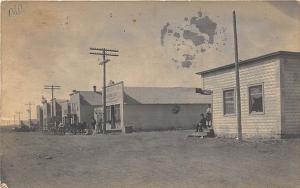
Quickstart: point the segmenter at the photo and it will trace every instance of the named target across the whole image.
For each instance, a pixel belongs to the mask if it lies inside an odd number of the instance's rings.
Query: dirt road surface
[[[10,188],[112,188],[236,188],[300,188],[300,139],[279,140],[265,141],[261,140],[257,141],[251,140],[240,143],[233,139],[211,138],[207,139],[195,138],[188,138],[189,131],[169,131],[167,132],[155,132],[109,135],[86,136],[80,135],[68,135],[64,136],[46,135],[39,133],[28,133],[2,132],[2,138],[1,153],[3,157],[3,163],[2,172],[3,180]]]

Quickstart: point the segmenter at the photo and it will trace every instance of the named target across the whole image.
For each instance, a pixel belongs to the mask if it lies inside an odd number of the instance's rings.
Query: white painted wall
[[[46,130],[48,129],[48,124],[51,118],[51,114],[50,105],[49,103],[43,103],[42,109],[43,113],[43,129]]]
[[[77,115],[79,123],[81,121],[80,118],[80,95],[79,93],[75,93],[71,95],[70,96],[70,101],[71,109],[71,113],[72,115],[75,114]]]
[[[247,137],[251,137],[255,136],[260,137],[278,137],[281,133],[281,107],[280,84],[280,59],[267,60],[262,62],[252,63],[240,66],[241,105],[242,127],[243,136]],[[213,124],[216,134],[220,136],[226,136],[233,137],[237,136],[237,119],[236,115],[225,116],[223,110],[223,89],[231,88],[235,88],[235,72],[233,68],[228,70],[224,70],[206,74],[203,78],[203,88],[213,90],[213,103],[212,107],[213,115]],[[255,115],[249,114],[249,103],[248,88],[250,85],[263,83],[264,89],[264,113]]]

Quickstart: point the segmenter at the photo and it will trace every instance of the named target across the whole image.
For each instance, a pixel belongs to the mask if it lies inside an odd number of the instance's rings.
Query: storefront
[[[129,127],[136,131],[166,130],[175,129],[192,129],[199,120],[201,113],[205,113],[210,106],[211,102],[211,96],[199,94],[195,92],[195,88],[184,88],[176,87],[178,88],[146,87],[124,87],[124,82],[122,82],[107,86],[106,94],[106,117],[107,121],[106,126],[106,130],[122,130],[124,133],[128,126]],[[98,123],[99,122],[102,114],[102,108],[96,108],[94,111],[94,116]]]
[[[106,88],[106,121],[107,121],[106,125],[106,129],[109,130],[122,130],[123,126],[124,128],[123,113],[124,100],[123,97],[124,89],[123,82],[122,82],[115,84],[111,85]],[[122,113],[121,111],[122,108]]]

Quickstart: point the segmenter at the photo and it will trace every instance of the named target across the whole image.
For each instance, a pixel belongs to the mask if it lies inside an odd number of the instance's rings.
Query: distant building
[[[102,106],[102,93],[97,91],[96,92],[96,87],[94,87],[93,91],[72,91],[74,92],[70,94],[70,98],[71,118],[71,123],[82,123],[84,122],[90,124],[94,116],[94,108],[96,108]]]
[[[21,120],[22,123],[20,124],[22,124],[29,127],[31,126],[31,128],[36,128],[35,125],[37,125],[37,119],[31,119],[29,124],[29,120]]]
[[[132,127],[133,130],[138,131],[163,130],[178,129],[192,129],[200,119],[200,114],[206,112],[207,108],[209,108],[211,104],[211,96],[203,95],[196,93],[195,88],[179,88],[181,87],[173,88],[151,87],[124,87],[123,81],[107,87],[107,104],[106,108],[107,116],[107,130],[121,130],[125,133],[126,127]],[[95,111],[95,117],[101,117],[102,108],[97,108]]]
[[[61,110],[62,116],[61,114],[62,119],[62,123],[65,124],[71,124],[71,118],[72,120],[71,111],[71,105],[69,100],[67,100],[61,103]]]
[[[94,110],[94,119],[95,119],[97,124],[100,123],[101,118],[102,120],[103,114],[103,106],[99,107],[96,107]],[[102,121],[101,122],[102,124]]]
[[[53,101],[48,102],[45,98],[42,98],[42,105],[40,108],[40,112],[42,112],[42,114],[41,116],[43,121],[42,122],[42,128],[44,131],[48,130],[50,124],[57,124],[62,121],[62,104],[68,100],[57,99],[55,98],[54,97]],[[52,110],[52,108],[53,109],[53,113]],[[53,108],[52,107],[53,105]]]
[[[44,128],[43,127],[43,113],[42,106],[41,105],[37,105],[36,107],[37,119],[37,125],[38,129]]]
[[[43,131],[49,130],[48,129],[48,124],[50,123],[51,117],[51,111],[50,107],[51,109],[49,102],[48,104],[47,100],[43,100],[42,103],[43,120]]]
[[[240,82],[241,104],[242,134],[246,137],[276,137],[300,134],[300,52],[291,52],[279,51],[240,62]],[[221,67],[197,73],[202,76],[203,88],[213,91],[213,102],[212,106],[213,120],[213,125],[216,135],[233,137],[237,136],[236,98],[235,95],[235,64],[230,64]]]
[[[62,122],[62,104],[63,104],[69,100],[59,99],[54,98],[53,100],[53,104],[51,101],[50,104],[51,116],[54,117],[56,123]],[[52,103],[53,105],[53,114],[52,111]]]

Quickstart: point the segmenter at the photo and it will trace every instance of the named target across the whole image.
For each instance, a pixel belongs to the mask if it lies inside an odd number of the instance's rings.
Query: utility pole
[[[29,117],[28,115],[29,121],[29,127],[31,127],[31,106],[33,105],[35,105],[30,102],[26,104],[24,104],[28,106],[28,110],[27,108],[28,113]]]
[[[51,99],[52,103],[51,110],[51,118],[53,121],[54,113],[54,90],[58,90],[61,89],[61,86],[50,85],[46,85],[45,84],[44,89],[50,89],[51,91]]]
[[[100,64],[98,65],[103,65],[103,90],[102,94],[103,100],[103,120],[102,127],[103,133],[106,133],[106,63],[107,63],[111,60],[107,59],[106,60],[106,56],[118,56],[117,52],[119,52],[119,51],[114,49],[98,48],[90,48],[90,54],[95,55],[102,55],[103,61],[98,63]]]
[[[22,112],[16,112],[18,115],[18,120],[20,126],[21,124],[21,119],[20,121],[21,113]]]
[[[238,140],[242,141],[242,132],[241,115],[241,106],[240,89],[240,85],[239,70],[239,66],[238,49],[237,33],[236,24],[236,15],[234,10],[233,12],[233,23],[234,37],[235,55],[235,67],[236,85],[236,93],[237,111],[237,122],[238,136]]]
[[[14,121],[14,127],[16,124],[15,113],[13,117]]]

